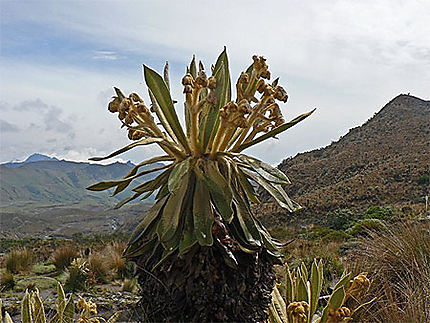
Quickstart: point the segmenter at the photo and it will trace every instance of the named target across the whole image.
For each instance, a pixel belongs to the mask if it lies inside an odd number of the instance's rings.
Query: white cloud
[[[92,58],[95,59],[113,60],[119,59],[115,51],[110,51],[96,50],[98,51],[94,51],[93,54]]]

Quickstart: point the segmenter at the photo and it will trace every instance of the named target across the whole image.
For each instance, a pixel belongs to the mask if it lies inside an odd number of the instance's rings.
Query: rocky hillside
[[[400,207],[424,209],[424,197],[429,191],[430,145],[430,102],[408,95],[399,95],[387,104],[362,126],[351,129],[347,134],[327,147],[296,155],[295,157],[284,160],[278,167],[288,175],[293,183],[288,189],[289,195],[306,208],[300,212],[306,215],[320,214],[344,208],[366,208],[372,205],[394,205]],[[285,213],[266,197],[266,202],[259,206],[259,211],[265,214]]]

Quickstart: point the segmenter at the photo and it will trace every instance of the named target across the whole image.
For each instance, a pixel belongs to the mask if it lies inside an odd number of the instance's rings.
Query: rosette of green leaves
[[[210,149],[220,129],[220,109],[231,100],[231,85],[228,58],[224,49],[212,69],[212,75],[217,80],[214,92],[216,99],[216,105],[203,104],[197,119],[192,117],[193,111],[186,105],[185,111],[186,131],[182,129],[171,98],[167,64],[163,76],[144,65],[144,76],[152,102],[152,106],[164,134],[163,137],[147,137],[131,144],[105,157],[96,157],[92,160],[100,160],[113,157],[138,146],[156,143],[166,150],[167,154],[149,159],[138,164],[122,179],[102,182],[88,187],[89,190],[98,191],[114,188],[114,196],[127,188],[133,180],[149,173],[158,172],[156,177],[133,188],[133,195],[118,204],[117,208],[138,198],[144,199],[155,193],[156,201],[143,220],[136,228],[125,252],[125,256],[132,259],[146,254],[146,264],[155,267],[162,263],[168,256],[176,252],[181,257],[196,245],[207,247],[213,246],[218,238],[213,234],[215,224],[224,226],[242,251],[251,253],[263,250],[275,258],[279,258],[279,243],[273,239],[251,210],[251,203],[259,203],[256,188],[257,184],[266,190],[277,202],[280,206],[291,211],[298,209],[299,205],[290,199],[283,188],[290,183],[286,175],[278,169],[250,156],[240,153],[245,149],[282,132],[309,116],[311,112],[302,115],[256,138],[239,145],[234,149],[227,149],[233,146],[235,140],[221,151],[213,153]],[[195,77],[198,73],[194,58],[187,71]],[[149,166],[161,162],[165,162],[164,166],[150,168],[140,171],[141,166]],[[234,267],[236,260],[230,252],[225,260]],[[198,134],[191,131],[193,120],[198,122],[197,126]],[[208,91],[202,91],[200,95],[203,100]],[[252,73],[252,64],[247,72]],[[199,64],[201,72],[203,66]]]

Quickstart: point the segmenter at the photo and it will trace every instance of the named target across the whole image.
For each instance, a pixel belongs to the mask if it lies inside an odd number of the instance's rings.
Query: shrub
[[[14,249],[6,256],[5,261],[6,269],[12,273],[17,273],[21,271],[29,271],[34,263],[34,258],[32,253],[26,247],[22,248]]]
[[[384,222],[378,219],[364,219],[355,224],[353,227],[347,230],[347,233],[355,237],[358,236],[363,235],[367,235],[369,231],[380,231],[385,230],[386,226]]]
[[[348,209],[340,209],[342,210],[337,210],[333,212],[329,212],[326,216],[327,217],[324,224],[330,228],[336,230],[345,230],[351,226],[357,219],[357,214],[352,211]]]
[[[393,209],[376,206],[372,206],[367,209],[365,213],[365,218],[370,219],[389,220],[393,220],[396,216],[395,212]]]
[[[422,173],[424,174],[421,174],[417,180],[417,183],[420,185],[429,185],[430,183],[430,174]]]
[[[9,271],[7,270],[3,272],[0,278],[0,292],[1,292],[13,289],[15,285],[15,282],[13,274]]]
[[[56,249],[53,255],[53,263],[58,271],[62,271],[67,268],[71,264],[73,260],[79,257],[79,254],[77,250],[74,246],[69,245],[65,245]]]
[[[85,290],[88,288],[89,280],[90,276],[87,262],[83,258],[78,258],[73,260],[71,264],[67,270],[68,276],[64,287],[67,292],[72,292]]]
[[[343,242],[347,240],[352,237],[350,235],[342,231],[318,226],[314,226],[314,227],[306,232],[305,235],[307,239],[313,240],[321,238],[323,241],[328,242]]]
[[[369,232],[369,237],[361,238],[359,247],[354,258],[357,272],[362,271],[372,273],[372,285],[370,291],[372,295],[378,297],[378,301],[361,316],[359,322],[430,322],[430,221],[426,220],[422,223],[411,223],[397,224],[382,232]]]

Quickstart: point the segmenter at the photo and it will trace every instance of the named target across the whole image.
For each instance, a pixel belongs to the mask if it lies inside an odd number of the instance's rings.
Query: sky
[[[234,80],[249,65],[253,54],[265,56],[273,76],[278,76],[289,95],[289,101],[281,107],[286,121],[317,107],[312,116],[274,139],[244,151],[273,164],[298,153],[325,146],[337,140],[351,128],[361,125],[393,98],[402,93],[408,93],[426,100],[430,98],[430,1],[367,0],[353,1],[316,0],[312,1],[136,1],[16,1],[0,0],[0,161],[21,160],[36,152],[76,161],[86,161],[89,157],[107,154],[129,143],[125,129],[120,129],[120,121],[107,111],[107,104],[114,93],[111,87],[118,86],[125,93],[137,92],[148,102],[147,91],[142,79],[142,63],[161,72],[165,61],[170,61],[172,96],[177,102],[178,114],[183,115],[181,79],[193,53],[209,68],[226,45]],[[123,160],[139,161],[160,152],[155,146],[145,146],[120,156]]]

